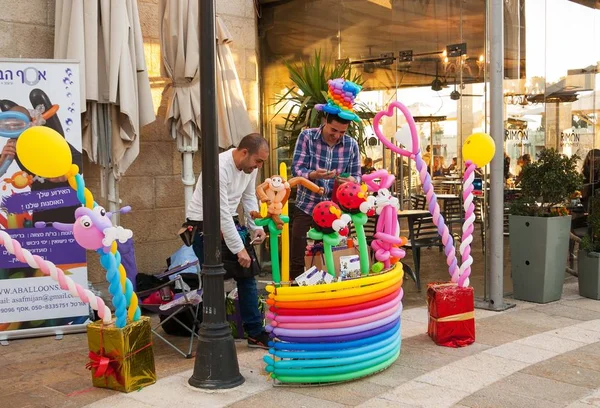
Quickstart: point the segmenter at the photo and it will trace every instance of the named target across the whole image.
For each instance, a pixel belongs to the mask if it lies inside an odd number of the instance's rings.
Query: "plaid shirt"
[[[322,139],[321,127],[303,130],[298,138],[295,148],[292,166],[292,176],[301,176],[308,179],[310,173],[318,168],[330,171],[335,170],[338,175],[347,173],[360,183],[360,158],[358,145],[356,141],[348,135],[344,135],[336,145],[331,147]],[[314,193],[300,185],[298,186],[296,202],[296,207],[310,216],[314,207],[321,201],[330,200],[334,184],[334,179],[321,179],[312,181],[324,189],[324,196]]]

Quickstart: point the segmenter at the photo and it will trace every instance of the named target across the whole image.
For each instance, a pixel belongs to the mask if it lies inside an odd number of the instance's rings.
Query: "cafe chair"
[[[443,246],[437,227],[433,222],[433,217],[424,217],[416,219],[409,223],[409,238],[404,248],[412,251],[413,260],[414,266],[413,275],[415,278],[415,283],[418,291],[421,291],[420,274],[420,270],[421,248],[427,248],[438,247],[442,252]]]

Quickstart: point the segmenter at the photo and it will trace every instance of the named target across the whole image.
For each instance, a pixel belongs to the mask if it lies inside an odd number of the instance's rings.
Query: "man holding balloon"
[[[266,235],[262,228],[256,226],[249,214],[259,209],[255,191],[255,182],[258,171],[269,156],[269,145],[259,134],[249,134],[242,139],[237,147],[219,154],[219,166],[220,210],[222,241],[222,260],[226,272],[225,279],[235,278],[237,284],[240,312],[245,330],[248,335],[248,346],[252,347],[268,349],[269,334],[264,331],[264,320],[259,308],[258,292],[255,277],[261,270],[252,245],[257,245],[263,242]],[[204,261],[203,212],[202,181],[201,175],[187,210],[188,225],[197,227],[192,245],[201,265]],[[244,209],[247,228],[240,226],[236,212],[241,202]]]

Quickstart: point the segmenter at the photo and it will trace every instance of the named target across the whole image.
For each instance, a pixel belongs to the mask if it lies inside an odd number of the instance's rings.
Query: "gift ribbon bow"
[[[90,361],[86,365],[86,369],[92,370],[94,377],[98,378],[101,377],[107,377],[114,376],[117,380],[117,368],[114,364],[119,362],[97,353],[90,351],[89,354]]]

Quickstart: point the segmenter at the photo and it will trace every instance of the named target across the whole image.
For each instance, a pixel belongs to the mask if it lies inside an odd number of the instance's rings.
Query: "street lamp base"
[[[242,385],[245,381],[244,377],[240,374],[235,345],[229,324],[203,324],[200,329],[197,351],[193,375],[188,382],[192,387],[207,389],[229,389]]]

